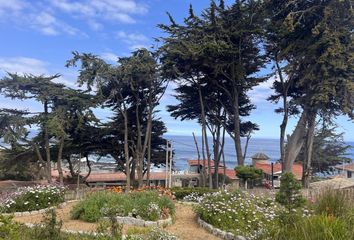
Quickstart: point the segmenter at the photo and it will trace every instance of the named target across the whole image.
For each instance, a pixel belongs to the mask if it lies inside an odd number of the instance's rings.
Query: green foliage
[[[256,169],[255,167],[249,166],[237,166],[236,168],[235,166],[236,175],[237,177],[246,181],[248,180],[252,180],[259,179],[262,177],[263,173],[264,172],[260,169]]]
[[[297,181],[292,173],[285,173],[281,175],[281,180],[279,192],[277,192],[276,197],[276,201],[285,206],[289,210],[303,206],[305,202],[305,200],[301,194],[301,183]]]
[[[166,212],[171,215],[175,215],[175,208],[173,203],[167,196],[160,196],[155,192],[140,192],[125,194],[121,194],[105,191],[103,191],[94,193],[76,205],[75,206],[72,211],[72,219],[79,219],[90,222],[97,222],[100,218],[109,215],[106,211],[114,211],[119,216],[126,216],[139,217],[145,220],[155,221],[163,217],[167,217]]]
[[[354,201],[347,196],[343,190],[337,189],[337,190],[329,188],[315,196],[315,200],[314,209],[315,213],[321,215],[325,215],[337,217],[341,217],[345,216],[348,212],[350,212],[354,205]]]
[[[322,126],[318,126],[316,129],[313,145],[312,158],[311,165],[313,172],[318,173],[322,173],[333,174],[336,170],[334,167],[339,164],[352,161],[348,156],[348,150],[352,147],[345,143],[343,137],[343,133],[336,133],[338,125],[330,126],[326,123],[323,123]],[[304,146],[296,160],[301,161],[304,157]]]
[[[308,218],[296,219],[294,222],[290,223],[286,226],[278,227],[268,236],[263,238],[264,239],[285,240],[283,239],[294,240],[331,240],[340,239],[347,240],[354,239],[353,231],[349,228],[345,221],[336,218],[331,216],[321,215],[315,215]]]
[[[176,198],[178,200],[182,200],[187,196],[193,193],[194,195],[201,196],[206,193],[215,192],[219,191],[215,189],[213,189],[200,187],[194,188],[185,188],[175,187],[171,189],[171,190],[173,194]]]

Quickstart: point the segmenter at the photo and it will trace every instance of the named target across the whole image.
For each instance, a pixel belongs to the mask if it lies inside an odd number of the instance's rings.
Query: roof
[[[343,178],[342,178],[337,177],[332,179],[315,182],[310,184],[310,188],[317,189],[327,188],[340,189],[349,188],[354,187],[354,181]]]
[[[293,163],[292,172],[297,180],[301,180],[302,178],[303,167],[302,164]],[[255,163],[255,165],[254,167],[258,169],[262,169],[266,174],[271,175],[272,171],[271,167],[271,163]],[[273,172],[276,173],[281,173],[282,171],[282,164],[278,163],[274,163],[276,164],[273,164]]]
[[[91,173],[89,177],[85,180],[88,182],[109,182],[122,181],[126,181],[126,176],[124,173],[120,172],[115,172],[117,173]],[[150,180],[164,180],[166,176],[166,173],[164,172],[151,172],[150,175]],[[144,177],[145,181],[147,177],[145,173]]]
[[[263,159],[267,160],[270,159],[266,154],[258,152],[259,153],[257,153],[250,157],[253,159]]]
[[[350,171],[354,172],[354,163],[350,163],[352,164],[340,165],[336,166],[335,168],[339,169],[340,170]]]
[[[199,165],[204,166],[204,161],[206,165],[207,168],[208,166],[208,160],[188,160],[188,164],[191,166],[198,165],[199,162]],[[211,167],[215,167],[215,161],[212,160],[210,161]],[[219,164],[219,169],[221,166],[221,168],[225,167],[220,163]]]

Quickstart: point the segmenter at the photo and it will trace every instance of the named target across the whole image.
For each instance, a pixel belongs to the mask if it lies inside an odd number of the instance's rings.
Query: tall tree
[[[270,1],[271,8],[278,10],[271,18],[275,25],[282,26],[282,40],[281,55],[286,57],[288,66],[287,76],[292,83],[295,96],[292,101],[299,107],[301,114],[295,129],[288,139],[287,147],[284,158],[284,171],[291,171],[292,165],[304,144],[306,145],[305,164],[305,179],[309,177],[309,166],[311,166],[311,158],[313,150],[314,128],[317,116],[328,118],[341,114],[346,114],[353,119],[354,94],[353,87],[353,62],[352,54],[354,49],[352,32],[353,20],[353,14],[351,1],[340,1],[336,0],[322,1]],[[308,179],[303,182],[308,183]]]
[[[158,68],[155,57],[153,54],[145,49],[136,50],[130,57],[119,58],[118,62],[118,66],[113,66],[91,54],[84,54],[74,53],[73,59],[68,62],[68,66],[74,65],[78,62],[81,62],[81,69],[79,77],[79,84],[86,84],[90,88],[95,84],[103,104],[112,108],[118,118],[123,119],[124,125],[124,140],[119,142],[124,144],[125,168],[125,173],[130,176],[130,180],[134,180],[137,173],[139,187],[141,187],[143,182],[144,166],[144,160],[148,151],[149,141],[152,130],[154,110],[162,96],[166,87],[165,81],[159,77]],[[130,187],[130,182],[128,176],[127,187],[128,191]],[[134,161],[129,160],[131,155]]]

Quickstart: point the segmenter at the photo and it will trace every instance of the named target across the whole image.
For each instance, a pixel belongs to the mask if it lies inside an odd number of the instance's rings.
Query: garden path
[[[180,240],[216,240],[220,239],[211,234],[204,229],[200,227],[197,221],[197,217],[193,211],[192,206],[184,204],[178,203],[176,205],[176,222],[172,225],[167,227],[165,230],[177,236]]]
[[[170,226],[168,226],[165,230],[177,236],[182,240],[215,240],[220,239],[209,233],[204,229],[199,226],[197,222],[197,218],[192,209],[192,206],[184,204],[178,203],[176,205],[176,220],[174,224]],[[71,202],[61,209],[58,209],[57,212],[58,219],[61,219],[63,223],[63,229],[69,230],[82,231],[92,232],[96,230],[97,224],[93,223],[89,223],[78,220],[74,220],[70,219],[70,212],[72,208],[77,202]],[[22,216],[18,216],[13,219],[16,221],[22,223],[28,223],[37,224],[42,221],[42,214],[34,214],[36,215]],[[128,226],[125,226],[123,229],[124,233]]]

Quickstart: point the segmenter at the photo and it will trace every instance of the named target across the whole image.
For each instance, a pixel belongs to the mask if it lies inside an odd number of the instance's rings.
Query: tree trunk
[[[64,184],[64,179],[62,167],[62,156],[64,145],[64,137],[61,137],[60,139],[58,152],[57,163],[57,167],[59,176],[59,180],[60,186],[63,186]]]
[[[142,156],[142,147],[141,130],[141,126],[139,114],[139,105],[137,102],[136,109],[136,117],[137,133],[136,156],[137,154],[137,167],[136,165],[138,180],[138,188],[141,188],[143,184],[143,160],[144,156]]]
[[[303,171],[302,182],[304,187],[308,189],[310,181],[311,175],[311,166],[313,151],[313,146],[315,131],[316,115],[317,114],[313,113],[309,115],[308,122],[308,126],[306,138],[305,151],[305,158],[303,161]]]
[[[243,161],[245,162],[246,157],[247,155],[246,156],[247,153],[249,141],[251,138],[251,132],[249,132],[246,138],[245,147],[244,146]]]
[[[291,136],[289,137],[284,161],[284,172],[291,172],[293,164],[301,149],[303,145],[306,132],[306,125],[307,113],[304,109],[299,120]]]
[[[204,175],[202,171],[199,172],[200,160],[200,153],[197,140],[196,139],[194,132],[192,132],[193,137],[197,152],[198,158],[198,171],[201,177],[201,181],[202,183],[205,182]],[[199,183],[198,185],[200,186],[201,184]]]
[[[287,97],[288,97],[288,91],[290,86],[290,82],[286,83],[282,73],[282,71],[278,61],[277,52],[275,55],[275,62],[277,73],[278,71],[279,78],[281,82],[283,90],[282,94],[283,106],[284,113],[281,125],[280,126],[280,143],[279,141],[280,147],[280,161],[282,164],[282,170],[284,173],[285,163],[284,165],[285,153],[285,137],[286,129],[288,121],[289,113]]]
[[[123,113],[124,123],[124,146],[125,164],[126,182],[126,187],[125,191],[127,194],[130,190],[131,184],[130,177],[130,160],[129,153],[128,136],[129,132],[128,127],[128,119],[127,112],[125,106],[124,107]]]
[[[85,156],[86,160],[86,163],[88,168],[88,172],[84,178],[83,179],[85,182],[86,180],[90,175],[92,170],[91,168],[91,164],[88,158],[88,155]]]
[[[217,128],[215,134],[213,134],[213,141],[214,159],[215,164],[214,169],[215,169],[214,174],[215,179],[213,183],[214,183],[213,186],[214,189],[218,189],[219,185],[219,173],[220,155],[220,143],[221,131],[221,127],[220,125],[215,127]]]
[[[202,136],[204,139],[207,156],[208,164],[209,185],[209,188],[212,188],[212,182],[211,165],[210,152],[209,147],[207,135],[206,128],[206,118],[204,104],[203,98],[200,86],[200,84],[198,84],[199,101],[200,101],[201,106],[202,124]],[[205,169],[205,164],[204,167]]]
[[[234,130],[233,138],[235,146],[236,154],[237,158],[237,162],[239,166],[243,166],[244,165],[244,161],[242,153],[241,141],[240,132],[240,125],[239,106],[239,99],[238,92],[239,91],[235,90],[234,97],[233,115],[234,115]]]
[[[150,186],[150,178],[151,162],[151,136],[152,138],[151,133],[151,131],[150,131],[148,143],[148,148],[147,163],[147,185]]]
[[[44,129],[44,138],[46,155],[47,169],[47,177],[48,183],[52,183],[51,170],[51,155],[50,150],[49,137],[47,125],[48,111],[48,102],[46,101],[44,102],[44,106],[45,122],[43,123]]]

